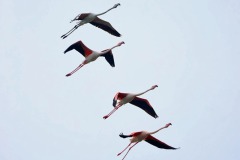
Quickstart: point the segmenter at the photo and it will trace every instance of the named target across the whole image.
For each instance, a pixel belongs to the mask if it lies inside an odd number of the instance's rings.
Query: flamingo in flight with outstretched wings
[[[129,135],[124,135],[122,132],[119,136],[122,138],[124,138],[131,137],[129,145],[122,151],[120,153],[119,152],[117,156],[121,155],[129,146],[129,148],[127,152],[123,158],[122,160],[126,157],[129,152],[135,145],[144,140],[145,141],[152,145],[162,149],[172,149],[174,150],[179,148],[175,148],[159,140],[152,136],[152,134],[154,134],[161,130],[170,126],[171,125],[173,124],[169,123],[163,127],[153,132],[142,131],[138,132],[134,132]],[[131,147],[131,145],[133,142],[134,144]]]
[[[60,37],[64,39],[65,38],[71,34],[73,32],[79,27],[85,24],[89,23],[111,34],[115,36],[120,37],[121,35],[122,34],[118,33],[116,29],[114,29],[110,23],[99,18],[97,17],[104,14],[115,8],[117,8],[120,4],[119,2],[112,7],[106,11],[99,14],[89,13],[83,13],[78,15],[72,20],[70,22],[81,20],[81,21],[76,24],[70,31]]]
[[[147,99],[145,99],[137,97],[145,93],[158,87],[156,84],[149,89],[143,92],[135,94],[131,93],[124,93],[118,92],[113,99],[113,104],[114,108],[109,114],[104,116],[103,118],[106,119],[118,109],[118,108],[127,103],[130,103],[142,109],[151,116],[155,118],[159,117],[158,116],[155,112],[153,108]]]
[[[78,41],[67,48],[64,52],[65,53],[74,49],[80,53],[85,57],[85,60],[75,69],[71,72],[66,75],[66,76],[70,76],[77,71],[82,67],[87,64],[91,62],[96,60],[99,56],[105,57],[106,61],[113,67],[115,67],[114,56],[113,58],[112,49],[113,49],[122,45],[125,42],[121,42],[109,49],[104,50],[100,52],[97,52],[90,49],[86,46],[84,45],[82,41]]]

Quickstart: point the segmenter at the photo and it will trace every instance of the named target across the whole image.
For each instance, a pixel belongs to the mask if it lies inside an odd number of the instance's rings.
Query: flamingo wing
[[[68,47],[64,52],[65,53],[72,50],[73,49],[77,50],[77,51],[83,55],[85,57],[89,56],[92,52],[92,50],[85,46],[82,41],[79,41],[75,43]]]
[[[116,93],[116,94],[113,99],[113,107],[116,107],[117,100],[120,100],[124,98],[125,96],[126,98],[127,93],[123,93],[120,92]]]
[[[177,148],[172,147],[161,141],[150,135],[148,135],[148,137],[144,140],[150,144],[159,148],[166,149],[179,149]]]
[[[97,27],[102,29],[102,30],[106,31],[111,34],[115,36],[119,37],[122,35],[116,31],[109,22],[103,20],[97,17],[91,22],[90,22],[91,24]]]
[[[151,105],[147,99],[139,98],[140,97],[135,97],[130,103],[142,109],[150,115],[155,118],[159,117],[158,116]]]
[[[83,13],[79,15],[78,15],[76,19],[77,20],[82,20],[86,18],[88,16],[89,16],[90,13]]]
[[[108,52],[101,56],[104,56],[107,62],[113,67],[115,67],[115,64],[113,55],[111,50],[108,51]],[[107,50],[103,50],[102,52],[106,51]]]

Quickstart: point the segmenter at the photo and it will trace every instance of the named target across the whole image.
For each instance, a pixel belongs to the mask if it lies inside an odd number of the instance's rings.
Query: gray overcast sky
[[[0,24],[1,28],[0,59],[0,160],[77,160],[81,159],[92,160],[101,159],[110,160],[123,158],[115,156],[129,143],[129,140],[119,138],[118,134],[122,132],[126,134],[136,131],[144,130],[153,131],[171,121],[172,126],[154,135],[157,138],[172,146],[182,148],[176,151],[159,149],[144,142],[140,143],[131,151],[126,159],[151,160],[165,159],[172,160],[180,159],[189,160],[214,160],[239,160],[240,141],[239,137],[240,131],[239,121],[240,87],[239,63],[240,57],[240,0],[203,0],[199,1],[181,0],[141,0],[128,2],[121,0],[107,0],[103,1],[91,0],[86,1],[78,0],[43,0],[39,1],[21,0],[0,0]],[[106,121],[101,118],[112,109],[112,99],[116,92],[139,92],[147,89],[157,83],[158,88],[142,96],[148,99],[159,116],[158,120],[154,119],[139,109],[128,104],[121,108]],[[84,58],[74,50],[65,55],[63,51],[70,45],[81,39],[89,48],[99,51],[109,48],[121,41],[127,43],[113,50],[116,65],[114,69],[102,58],[84,67],[71,77],[66,78],[65,74],[69,72],[82,62]],[[60,36],[74,26],[68,22],[78,14],[91,12],[96,13],[102,12],[119,2],[121,6],[100,17],[108,21],[123,35],[119,39],[89,24],[82,26],[66,39],[62,40]]]

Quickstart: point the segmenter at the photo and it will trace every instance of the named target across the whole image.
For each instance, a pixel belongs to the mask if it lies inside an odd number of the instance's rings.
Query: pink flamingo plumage
[[[90,13],[84,13],[80,14],[74,18],[74,19],[70,21],[70,23],[74,21],[81,20],[81,21],[74,26],[70,31],[60,37],[64,39],[65,38],[68,36],[79,27],[85,24],[89,23],[111,34],[115,36],[120,37],[121,35],[114,29],[110,23],[99,18],[97,17],[104,14],[113,9],[118,7],[120,4],[119,2],[112,7],[106,11],[102,13],[98,14]]]
[[[118,109],[118,108],[127,103],[130,103],[142,109],[150,115],[155,118],[159,117],[158,116],[155,112],[153,108],[150,104],[147,99],[145,99],[137,97],[145,93],[158,87],[156,84],[149,89],[143,92],[135,94],[131,93],[124,93],[118,92],[115,96],[113,100],[113,104],[114,108],[109,114],[104,116],[103,118],[106,119]]]
[[[66,76],[70,76],[77,71],[82,67],[87,64],[91,62],[96,60],[98,57],[103,56],[112,67],[115,67],[114,58],[113,59],[112,49],[114,49],[116,47],[120,46],[125,43],[123,42],[121,42],[109,49],[104,50],[100,52],[97,52],[90,49],[84,45],[82,41],[78,41],[67,48],[64,52],[65,53],[74,49],[80,53],[85,57],[85,60],[75,69],[71,72],[66,75]]]
[[[174,149],[172,150],[179,149],[170,146],[163,142],[162,142],[151,135],[156,133],[161,130],[170,126],[171,125],[173,124],[169,123],[163,127],[153,132],[142,131],[138,132],[134,132],[129,135],[123,135],[123,133],[122,132],[119,136],[122,138],[132,137],[129,144],[124,150],[119,153],[118,154],[117,156],[121,155],[129,146],[129,148],[127,152],[123,158],[122,160],[126,157],[130,150],[137,144],[143,140],[149,143],[150,144],[155,146],[159,148],[166,149]],[[134,144],[131,147],[131,145],[133,142]]]

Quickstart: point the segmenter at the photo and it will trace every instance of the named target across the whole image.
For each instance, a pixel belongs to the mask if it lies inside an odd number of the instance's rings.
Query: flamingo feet
[[[65,39],[67,36],[66,35],[62,35],[61,38]]]
[[[106,119],[110,116],[106,115],[102,118],[105,119]]]
[[[69,73],[65,76],[68,77],[72,75],[73,74]]]

